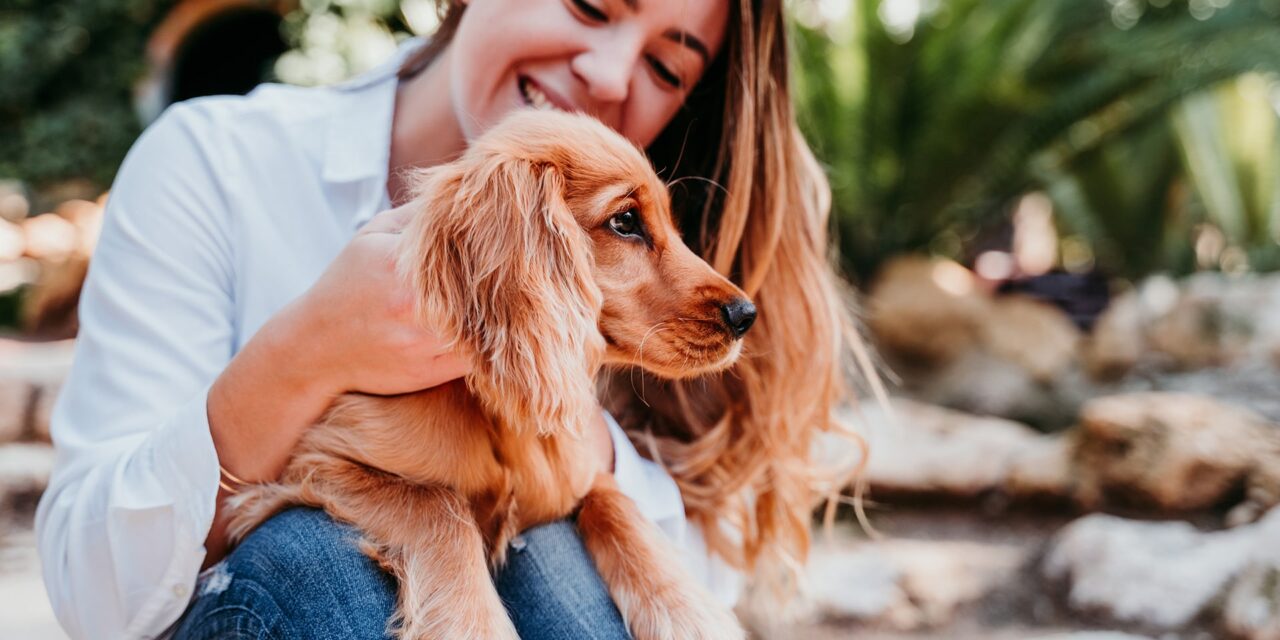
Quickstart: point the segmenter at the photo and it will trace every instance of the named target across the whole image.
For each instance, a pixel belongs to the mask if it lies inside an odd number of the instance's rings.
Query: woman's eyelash
[[[677,89],[682,88],[683,83],[680,77],[666,66],[654,56],[646,56],[649,62],[654,71],[662,81]]]
[[[607,22],[608,16],[602,10],[584,0],[572,0],[573,5],[582,13],[591,20],[599,22]]]

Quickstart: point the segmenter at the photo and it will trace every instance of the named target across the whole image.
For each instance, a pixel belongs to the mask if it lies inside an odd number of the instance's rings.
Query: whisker
[[[638,347],[639,365],[642,370],[644,367],[644,355],[643,351],[645,343],[649,337],[662,328],[666,321],[660,321],[649,328],[643,336]],[[644,379],[641,380],[641,388],[638,392],[635,387],[635,368],[633,367],[629,376],[632,389],[646,406],[651,406],[645,398]]]
[[[700,180],[708,183],[717,188],[723,193],[727,194],[727,189],[720,183],[713,179],[701,176],[683,176],[668,183],[667,186],[668,190],[672,190],[677,185],[685,180]]]

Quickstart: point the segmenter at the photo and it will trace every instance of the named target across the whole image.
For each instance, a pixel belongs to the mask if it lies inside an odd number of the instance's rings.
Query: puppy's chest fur
[[[281,478],[286,483],[305,482],[311,462],[320,457],[344,458],[412,483],[448,487],[469,501],[492,562],[500,562],[510,539],[521,530],[568,516],[583,499],[600,469],[584,438],[566,434],[537,435],[534,424],[520,429],[502,429],[490,420],[461,380],[424,391],[392,397],[351,394],[338,398],[318,424],[308,431]]]

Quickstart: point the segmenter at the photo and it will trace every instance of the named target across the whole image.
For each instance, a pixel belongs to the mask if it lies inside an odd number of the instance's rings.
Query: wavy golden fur
[[[855,328],[851,297],[832,265],[828,233],[830,190],[823,172],[797,128],[790,95],[786,29],[782,0],[731,0],[727,41],[680,111],[646,153],[672,187],[674,204],[685,241],[717,270],[739,284],[759,307],[760,319],[746,340],[742,359],[727,373],[674,383],[620,371],[605,388],[604,401],[642,450],[668,467],[680,487],[689,517],[703,527],[709,548],[739,568],[768,573],[763,580],[787,590],[807,555],[813,509],[825,495],[830,519],[837,494],[860,470],[866,455],[831,469],[815,469],[810,456],[816,434],[828,431],[862,446],[857,434],[834,415],[837,404],[854,401],[853,382],[860,377],[881,400],[885,396]],[[441,25],[428,45],[401,66],[402,78],[421,72],[450,43],[465,7],[460,1],[440,1]]]
[[[639,149],[590,116],[519,110],[474,142],[459,160],[415,175],[417,216],[405,228],[397,266],[416,292],[421,320],[453,341],[452,348],[472,358],[472,370],[463,380],[400,396],[344,395],[304,435],[277,483],[255,486],[232,498],[229,531],[237,540],[282,508],[295,503],[319,507],[362,532],[362,549],[398,578],[401,590],[393,628],[400,638],[517,638],[489,576],[489,568],[503,564],[510,539],[526,528],[576,515],[581,538],[636,639],[740,639],[743,634],[734,617],[683,569],[668,542],[622,493],[591,451],[583,430],[601,419],[594,380],[602,367],[643,368],[663,378],[691,377],[725,369],[736,361],[755,312],[745,294],[684,245],[672,219],[668,192]]]

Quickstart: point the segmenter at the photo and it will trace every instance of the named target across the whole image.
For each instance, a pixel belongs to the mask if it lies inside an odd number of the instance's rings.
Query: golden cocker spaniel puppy
[[[305,434],[278,483],[256,485],[233,498],[231,532],[237,540],[280,509],[296,504],[315,506],[360,529],[363,550],[399,579],[399,604],[391,629],[402,639],[518,638],[489,573],[502,563],[510,539],[523,529],[575,515],[581,538],[637,640],[742,638],[737,620],[681,567],[678,554],[618,488],[581,435],[600,415],[594,377],[603,366],[638,366],[663,377],[682,378],[722,369],[734,363],[756,311],[746,294],[685,247],[673,222],[667,190],[637,147],[594,119],[582,115],[524,110],[510,116],[472,144],[460,160],[419,173],[415,193],[420,212],[403,232],[399,268],[420,298],[419,317],[474,357],[472,372],[462,380],[398,397],[346,394]]]

